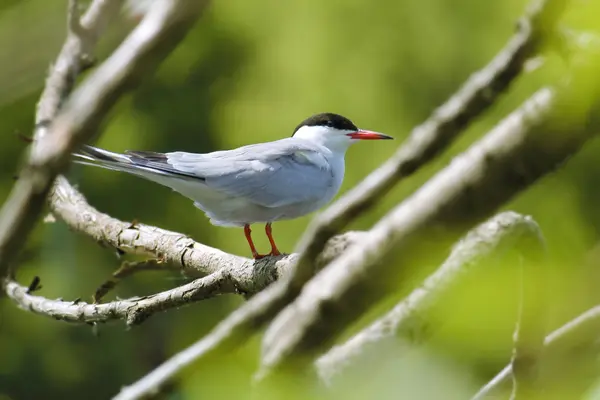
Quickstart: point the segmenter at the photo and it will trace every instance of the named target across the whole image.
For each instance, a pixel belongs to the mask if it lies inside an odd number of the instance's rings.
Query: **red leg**
[[[271,223],[267,223],[265,227],[265,231],[271,245],[271,253],[268,255],[277,256],[281,255],[281,254],[278,249],[272,236],[272,232]]]
[[[252,253],[254,259],[259,259],[265,257],[258,253],[256,249],[251,236],[251,231],[250,226],[251,225],[248,224],[244,225],[244,232]]]

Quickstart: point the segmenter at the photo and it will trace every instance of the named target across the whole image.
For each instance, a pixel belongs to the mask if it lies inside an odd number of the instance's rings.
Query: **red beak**
[[[353,139],[364,140],[390,140],[394,138],[377,132],[376,132],[364,130],[360,130],[346,135]]]

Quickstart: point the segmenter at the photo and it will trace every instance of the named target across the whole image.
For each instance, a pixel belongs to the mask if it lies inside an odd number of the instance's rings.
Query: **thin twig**
[[[91,304],[80,301],[74,302],[48,299],[44,297],[30,294],[27,288],[7,278],[4,282],[4,290],[10,298],[22,309],[38,314],[67,322],[82,323],[91,323],[106,322],[114,320],[124,320],[128,326],[140,324],[153,314],[170,309],[176,308],[219,295],[229,293],[236,293],[237,290],[233,281],[224,269],[223,270],[170,290],[147,296],[115,301],[104,304]]]
[[[404,300],[397,305],[389,312],[361,331],[346,342],[333,348],[315,363],[321,379],[330,385],[337,376],[342,375],[347,368],[361,365],[360,360],[390,338],[398,338],[412,344],[418,344],[427,340],[436,328],[428,318],[433,308],[439,305],[454,288],[462,284],[476,269],[489,268],[489,260],[493,258],[497,264],[500,254],[506,254],[506,249],[515,250],[530,257],[544,245],[540,229],[533,219],[513,212],[505,212],[495,216],[472,230],[455,246],[447,260]]]
[[[98,303],[124,279],[140,272],[149,271],[179,271],[179,268],[173,264],[167,263],[159,259],[147,259],[149,260],[137,261],[124,261],[118,269],[112,274],[110,278],[103,282],[96,290],[92,298],[93,303]]]
[[[558,354],[563,354],[570,349],[575,348],[584,348],[598,340],[598,332],[600,332],[600,306],[596,306],[580,315],[561,327],[549,334],[544,341],[544,353],[548,356]],[[508,364],[505,368],[480,390],[471,400],[482,400],[492,395],[502,388],[511,383],[511,379],[513,372],[512,364]]]
[[[540,251],[534,252],[527,258],[521,258],[519,264],[519,296],[518,315],[514,335],[514,343],[511,364],[513,368],[513,386],[510,400],[530,399],[537,388],[541,363],[543,359],[544,341],[546,330],[547,305],[544,293],[547,288],[546,282],[548,273],[543,267],[546,263]],[[525,248],[537,249],[527,244]]]

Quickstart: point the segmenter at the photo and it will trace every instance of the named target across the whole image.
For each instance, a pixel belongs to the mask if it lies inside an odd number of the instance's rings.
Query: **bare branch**
[[[156,294],[101,304],[92,304],[49,299],[39,296],[29,295],[33,291],[7,278],[4,284],[4,288],[10,298],[22,309],[59,320],[80,323],[106,322],[114,320],[124,319],[128,325],[140,324],[153,314],[223,294],[240,294],[250,297],[255,295],[276,280],[286,275],[293,264],[296,255],[278,257],[270,257],[259,260],[251,260],[238,257],[243,262],[227,264],[209,275],[173,289]],[[362,237],[362,232],[350,232],[332,239],[325,252],[330,257],[335,257],[340,254],[360,237]],[[155,260],[151,260],[147,269],[156,269]],[[131,273],[129,269],[125,268],[125,274]],[[324,258],[322,262],[328,262],[329,258]],[[198,259],[203,258],[199,252]],[[195,269],[188,269],[196,273]],[[105,294],[106,289],[100,293]]]
[[[29,158],[0,213],[0,275],[4,274],[30,232],[39,218],[47,195],[57,174],[67,167],[72,151],[95,133],[100,122],[122,93],[131,88],[133,82],[152,72],[185,34],[195,21],[206,2],[194,0],[159,0],[151,9],[142,21],[115,52],[77,89],[65,104],[61,112],[52,122],[47,135],[41,135],[33,145]]]
[[[428,319],[432,309],[442,303],[447,294],[462,283],[476,269],[489,268],[491,257],[498,263],[498,254],[505,254],[502,258],[506,258],[506,249],[511,249],[511,255],[515,252],[529,256],[538,252],[543,245],[543,238],[538,226],[532,219],[513,212],[505,212],[495,216],[469,232],[460,242],[455,245],[449,257],[444,263],[404,300],[397,305],[389,312],[343,344],[333,348],[318,360],[316,364],[320,377],[329,384],[349,367],[360,365],[359,360],[391,338],[399,338],[411,344],[423,343],[436,329]]]
[[[200,276],[215,272],[227,265],[242,270],[253,263],[250,259],[229,254],[197,242],[185,235],[142,224],[125,222],[119,220],[100,212],[88,204],[84,196],[71,186],[64,177],[58,177],[50,195],[50,207],[54,215],[62,220],[73,230],[84,233],[99,243],[128,253],[149,256],[159,258],[167,263],[180,266],[183,273],[189,276]]]
[[[598,82],[589,79],[600,64],[595,55],[571,74],[569,84],[557,89],[542,89],[500,123],[481,140],[460,156],[380,221],[361,242],[349,249],[330,264],[302,289],[302,294],[275,319],[265,334],[263,344],[263,372],[280,367],[285,371],[288,367],[305,369],[320,350],[332,344],[335,338],[347,325],[365,312],[370,306],[395,290],[399,274],[409,266],[413,268],[424,268],[443,253],[445,249],[460,234],[486,217],[502,204],[560,165],[576,152],[599,129],[600,101]]]
[[[118,269],[112,274],[110,278],[102,283],[95,292],[93,296],[93,303],[98,303],[112,290],[117,286],[120,281],[137,273],[147,271],[163,271],[167,270],[172,271],[178,271],[179,267],[165,262],[159,259],[147,259],[149,260],[137,261],[124,261]]]
[[[563,354],[570,349],[579,348],[583,348],[590,344],[597,342],[600,329],[600,306],[596,306],[580,315],[566,324],[549,334],[544,341],[544,353],[548,356],[559,354]],[[513,371],[512,363],[508,365],[475,395],[471,400],[481,400],[493,395],[501,388],[510,384]]]
[[[15,282],[7,280],[5,287],[9,297],[21,308],[59,320],[82,323],[101,322],[124,319],[128,325],[139,324],[154,313],[224,294],[235,293],[251,297],[275,281],[288,275],[296,256],[267,257],[260,260],[253,260],[232,255],[195,242],[183,235],[144,225],[132,225],[102,214],[86,203],[84,198],[75,190],[66,197],[63,189],[72,187],[68,185],[56,184],[54,196],[56,200],[53,204],[61,209],[61,216],[69,218],[70,226],[78,228],[102,243],[108,243],[138,254],[162,255],[160,260],[150,260],[147,269],[163,269],[168,260],[173,261],[173,268],[184,272],[189,276],[209,275],[185,285],[158,294],[102,304],[75,303],[49,299],[39,296],[30,296],[28,290]],[[327,263],[364,235],[360,232],[349,232],[331,239],[319,262]],[[97,291],[96,300],[107,292],[115,282],[111,281]],[[124,266],[114,274],[119,278],[131,273],[131,267]]]
[[[303,277],[310,276],[314,268],[314,261],[326,242],[359,215],[367,211],[402,179],[411,175],[450,146],[470,122],[486,111],[520,74],[527,60],[536,55],[541,43],[553,32],[556,23],[565,7],[567,0],[534,0],[520,20],[517,31],[502,50],[481,70],[472,75],[457,92],[433,113],[425,122],[413,129],[408,139],[393,156],[358,185],[344,195],[313,221],[299,242],[296,252],[301,254],[297,267],[300,287],[304,282]]]
[[[179,307],[222,294],[229,293],[236,293],[236,288],[233,281],[225,270],[222,270],[179,287],[152,295],[102,304],[91,304],[83,302],[72,302],[60,300],[52,300],[39,296],[30,294],[28,288],[20,285],[12,280],[6,279],[3,285],[6,293],[20,308],[31,312],[67,322],[86,323],[96,323],[124,319],[129,326],[141,323],[151,315],[165,310]]]

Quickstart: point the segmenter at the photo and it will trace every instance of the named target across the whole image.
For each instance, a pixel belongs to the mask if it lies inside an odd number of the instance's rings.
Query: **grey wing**
[[[174,176],[189,179],[203,179],[191,173],[187,173],[177,169],[168,163],[167,155],[161,153],[142,151],[126,151],[125,155],[108,151],[88,145],[83,145],[79,153],[73,154],[75,162],[83,164],[102,167],[118,171],[123,171],[147,177],[151,175]]]
[[[333,177],[330,168],[323,168],[306,160],[297,155],[289,155],[278,159],[256,165],[251,168],[245,168],[233,174],[205,178],[208,186],[216,188],[233,196],[240,196],[248,199],[254,203],[267,207],[276,207],[319,200],[324,197],[333,184]]]
[[[334,184],[332,169],[324,155],[312,146],[291,146],[285,142],[281,145],[269,148],[250,146],[239,152],[226,154],[221,152],[203,155],[194,155],[187,153],[168,153],[169,164],[184,173],[190,173],[203,180],[207,186],[233,197],[243,197],[256,204],[269,208],[320,200],[325,196]]]
[[[125,152],[129,157],[130,162],[140,167],[146,167],[158,172],[158,171],[186,178],[190,178],[203,180],[203,178],[195,175],[195,174],[186,172],[178,169],[169,163],[167,155],[162,153],[146,151],[128,151]]]

